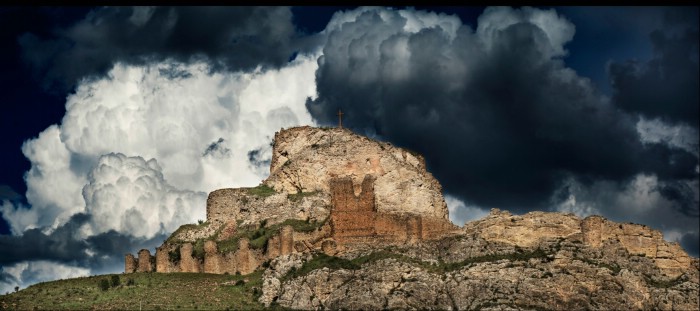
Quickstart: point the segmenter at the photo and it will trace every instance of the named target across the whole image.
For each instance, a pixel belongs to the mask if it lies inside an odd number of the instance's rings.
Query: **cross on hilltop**
[[[342,115],[345,114],[341,111],[340,107],[337,114],[339,118],[339,128],[343,128],[342,123]]]

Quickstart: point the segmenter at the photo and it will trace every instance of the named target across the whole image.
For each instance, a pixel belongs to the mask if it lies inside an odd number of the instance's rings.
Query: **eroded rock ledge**
[[[125,272],[190,272],[246,274],[263,268],[263,287],[259,301],[267,306],[274,304],[297,309],[546,309],[698,309],[698,259],[689,257],[678,244],[664,241],[660,232],[641,225],[613,222],[596,215],[582,219],[570,214],[537,212],[515,215],[495,209],[486,217],[460,228],[450,223],[440,184],[426,169],[422,156],[342,129],[298,127],[276,132],[269,177],[255,188],[221,189],[209,193],[206,222],[182,226],[157,249],[154,257],[148,250],[140,250],[137,258],[130,254],[125,256]]]

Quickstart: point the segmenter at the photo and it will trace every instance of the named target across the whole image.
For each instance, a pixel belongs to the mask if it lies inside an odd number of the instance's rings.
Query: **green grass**
[[[288,199],[293,202],[297,202],[303,199],[304,197],[311,196],[318,194],[318,191],[315,191],[311,192],[301,192],[294,194],[288,194]]]
[[[360,268],[360,266],[352,261],[333,256],[330,256],[323,253],[320,253],[310,260],[304,263],[300,269],[291,269],[282,279],[283,282],[294,278],[307,275],[312,271],[326,267],[333,270],[342,269],[355,270]]]
[[[476,263],[487,262],[491,262],[505,259],[513,261],[526,261],[532,258],[544,258],[548,256],[548,253],[538,248],[532,251],[524,251],[513,253],[488,255],[469,258],[459,262],[447,263],[440,261],[436,264],[434,264],[400,254],[385,250],[376,251],[364,256],[359,257],[349,260],[327,255],[322,253],[318,254],[311,260],[304,263],[301,268],[292,270],[285,275],[282,279],[283,281],[306,275],[314,270],[326,267],[333,270],[338,269],[345,269],[354,270],[358,269],[365,264],[391,258],[396,260],[420,267],[426,271],[432,273],[443,273],[458,270],[466,266]]]
[[[276,194],[276,191],[272,188],[266,185],[262,184],[258,186],[253,188],[249,188],[247,192],[251,195],[254,195],[260,197],[265,197]]]
[[[264,307],[257,302],[262,286],[262,270],[244,276],[192,273],[141,273],[95,276],[55,281],[36,284],[16,293],[0,296],[0,308],[27,310],[35,309],[45,310],[87,309],[110,310],[177,310],[258,310]],[[98,286],[100,281],[104,279],[111,280],[114,275],[119,277],[121,285],[102,291]],[[133,280],[133,285],[129,285],[129,278]],[[247,283],[238,282],[247,278]]]

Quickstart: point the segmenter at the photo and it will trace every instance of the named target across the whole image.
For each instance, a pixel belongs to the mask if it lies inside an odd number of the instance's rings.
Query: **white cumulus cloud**
[[[135,237],[144,238],[151,237],[158,233],[168,234],[184,223],[190,223],[197,218],[201,219],[205,218],[206,193],[180,190],[171,186],[165,181],[160,167],[155,159],[147,161],[140,157],[128,157],[122,154],[108,154],[100,157],[97,165],[88,177],[89,182],[83,189],[83,194],[86,204],[86,212],[91,216],[91,220],[87,225],[87,235],[91,236],[111,230],[124,233],[128,233]]]
[[[480,219],[488,215],[489,211],[480,207],[466,204],[461,200],[453,196],[446,194],[444,197],[448,208],[449,214],[449,219],[454,223],[461,226],[468,222]]]
[[[138,175],[151,169],[161,175],[173,189],[206,193],[219,188],[257,185],[269,172],[264,160],[270,158],[270,139],[280,128],[314,123],[304,105],[307,98],[315,96],[314,73],[317,67],[316,56],[301,55],[286,67],[277,70],[225,73],[212,73],[206,63],[184,64],[165,62],[141,66],[115,65],[105,78],[84,80],[67,99],[65,115],[60,125],[53,125],[23,145],[23,152],[33,165],[26,176],[30,209],[20,208],[9,203],[3,204],[2,211],[15,235],[31,228],[44,227],[57,228],[75,214],[107,211],[104,200],[121,201],[111,208],[131,210],[134,205],[164,204],[167,197],[136,200],[127,194],[138,190]],[[138,161],[130,158],[111,168],[110,175],[98,168],[92,180],[87,176],[96,165],[114,164],[114,155],[99,158],[112,153],[157,160],[158,168],[146,163],[140,171],[123,163]],[[97,222],[91,231],[97,233],[110,229],[123,233],[134,232],[124,220]],[[114,186],[122,178],[132,184],[130,190],[111,188],[95,182],[107,177]],[[202,206],[186,210],[188,215],[173,220],[196,220],[206,208]],[[151,237],[160,227],[139,232],[138,236]],[[97,192],[84,201],[82,189],[89,183],[87,190]],[[136,219],[150,216],[128,213]],[[176,224],[164,223],[167,230]],[[112,212],[120,216],[125,210]],[[256,156],[257,162],[251,161],[252,154]]]

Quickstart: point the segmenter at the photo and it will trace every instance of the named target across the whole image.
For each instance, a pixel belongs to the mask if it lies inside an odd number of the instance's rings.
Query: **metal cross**
[[[342,116],[344,113],[339,109],[337,114],[339,118],[339,128],[340,128],[344,127],[342,125]]]

